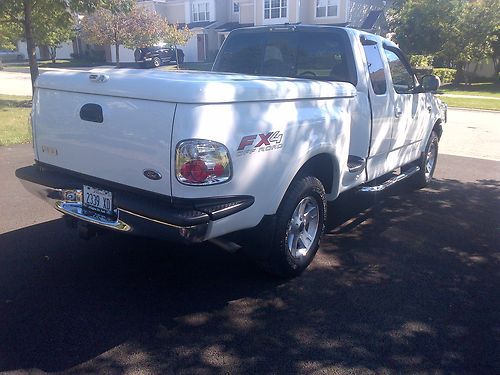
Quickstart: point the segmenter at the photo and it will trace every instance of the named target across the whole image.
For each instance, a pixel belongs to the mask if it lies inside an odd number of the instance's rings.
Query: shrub
[[[433,62],[434,58],[432,55],[410,55],[409,58],[411,66],[415,68],[421,68],[432,67]]]
[[[419,81],[421,80],[423,76],[432,74],[432,70],[434,70],[430,67],[428,68],[414,68],[413,70],[417,77]]]
[[[451,83],[455,80],[456,75],[457,71],[456,69],[446,68],[433,68],[432,73],[440,78],[442,84]]]

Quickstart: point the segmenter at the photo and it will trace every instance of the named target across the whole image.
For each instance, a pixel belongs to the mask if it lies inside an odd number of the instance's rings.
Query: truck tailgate
[[[45,163],[102,179],[171,196],[170,175],[171,135],[175,110],[175,103],[92,94],[69,91],[61,91],[37,87],[34,103],[33,123],[35,142],[35,153],[39,161]],[[145,178],[144,170],[153,170],[160,179]]]

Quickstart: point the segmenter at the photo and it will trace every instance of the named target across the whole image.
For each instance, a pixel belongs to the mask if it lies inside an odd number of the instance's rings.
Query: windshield
[[[266,29],[262,31],[237,31],[227,39],[214,65],[213,71],[270,76],[306,78],[335,81],[341,81],[354,83],[354,67],[349,66],[349,55],[350,49],[346,48],[346,36],[336,30],[325,32],[320,32],[313,30],[307,30],[295,31],[291,30],[281,31],[270,31]]]

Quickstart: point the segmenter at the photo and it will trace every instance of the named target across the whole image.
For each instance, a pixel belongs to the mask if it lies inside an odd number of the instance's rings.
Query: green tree
[[[389,15],[390,24],[402,49],[411,54],[431,54],[457,68],[456,82],[467,79],[465,72],[472,61],[477,62],[493,54],[492,44],[495,40],[495,29],[498,25],[500,17],[500,0],[479,0],[475,1],[457,0],[435,0],[431,2],[427,0],[399,0],[394,3]]]
[[[75,25],[75,21],[71,14],[65,10],[67,9],[55,8],[50,15],[44,12],[37,12],[34,17],[33,33],[36,45],[39,46],[48,46],[50,57],[54,63],[55,62],[57,49],[62,43],[71,40],[75,35],[74,29]]]
[[[27,48],[27,54],[29,62],[32,83],[33,85],[39,74],[36,58],[36,54],[37,38],[41,40],[45,38],[50,42],[60,40],[63,36],[51,37],[42,33],[46,25],[53,25],[52,31],[65,29],[63,34],[68,32],[69,22],[72,16],[72,12],[94,11],[96,9],[103,6],[111,8],[121,5],[126,0],[2,0],[0,3],[0,22],[2,34],[0,38],[9,40],[16,36],[19,29],[26,40]],[[54,19],[65,20],[54,27]],[[130,5],[132,0],[127,0]]]
[[[16,48],[16,42],[22,35],[22,28],[18,25],[8,25],[5,23],[0,23],[0,49],[12,50]]]
[[[497,38],[496,31],[499,26],[500,20],[500,0],[480,0],[482,1],[470,2],[465,4],[461,15],[458,22],[458,29],[455,35],[455,40],[447,41],[444,45],[444,49],[442,53],[447,55],[454,60],[457,70],[457,82],[464,80],[469,83],[468,71],[471,62],[479,62],[490,56],[493,57],[493,45]]]
[[[396,36],[396,39],[402,49],[411,54],[422,55],[436,54],[441,52],[445,43],[456,34],[457,22],[463,7],[463,0],[436,0],[432,1],[424,0],[409,0],[405,1],[398,1],[394,3],[388,14],[389,23]]]
[[[499,76],[500,71],[499,66],[500,68],[500,25],[497,25],[495,29],[492,39],[491,43],[493,51],[493,60],[497,81],[500,77]]]

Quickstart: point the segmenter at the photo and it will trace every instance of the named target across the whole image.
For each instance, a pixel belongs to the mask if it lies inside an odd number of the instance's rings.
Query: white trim
[[[191,2],[187,1],[184,4],[185,11],[185,15],[186,23],[187,24],[191,23],[191,19],[192,15],[191,16],[192,9]]]
[[[317,16],[317,0],[314,0],[314,6],[313,10],[314,14],[314,19],[317,20],[328,20],[332,19],[341,18],[340,13],[340,0],[323,0],[327,2],[326,3],[325,9],[326,15],[324,16]],[[337,6],[337,14],[334,16],[329,16],[327,15],[328,11],[328,2],[331,1],[335,1],[338,3],[330,6]]]
[[[191,2],[191,16],[192,22],[202,22],[211,21],[212,17],[213,17],[212,12],[213,11],[211,2],[207,0],[199,0]],[[200,14],[203,14],[205,19],[201,20],[200,18]],[[200,11],[200,4],[204,9],[204,11]],[[195,18],[195,14],[197,15],[196,20]]]
[[[290,8],[289,5],[289,1],[293,1],[291,0],[286,0],[286,7],[283,9],[286,9],[286,17],[275,18],[265,18],[265,12],[266,10],[265,5],[265,1],[267,0],[261,0],[262,2],[262,16],[263,24],[281,24],[290,22],[289,19],[289,12]],[[269,16],[271,17],[271,6],[271,2],[274,0],[269,0],[270,5],[269,12]],[[280,13],[283,8],[281,5],[281,0],[277,0],[280,1],[280,5],[278,9],[280,9]]]

